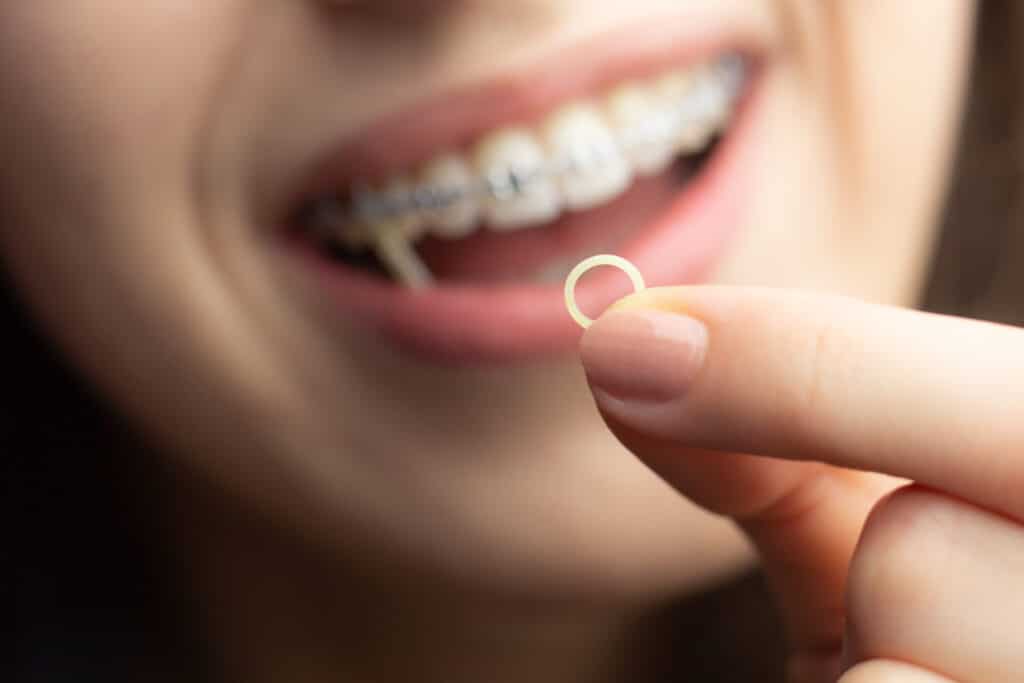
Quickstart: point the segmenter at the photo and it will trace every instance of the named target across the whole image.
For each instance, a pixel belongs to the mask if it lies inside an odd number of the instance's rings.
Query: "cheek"
[[[791,27],[792,49],[783,56],[768,85],[765,132],[766,151],[758,168],[758,190],[745,241],[721,276],[729,282],[824,289],[894,304],[912,304],[918,296],[950,166],[961,109],[970,38],[970,2],[940,0],[925,7],[906,3],[791,3],[799,20]]]
[[[13,3],[0,9],[0,92],[9,93],[2,104],[6,124],[0,134],[3,150],[15,160],[3,166],[7,171],[3,185],[32,193],[29,198],[49,197],[51,207],[55,198],[73,200],[107,194],[111,186],[130,187],[167,180],[155,174],[182,173],[190,137],[195,135],[217,75],[216,67],[231,40],[230,2],[203,3],[198,11],[189,3],[155,2],[130,4],[97,1],[58,7],[49,3]]]
[[[833,97],[836,121],[848,131],[851,172],[877,203],[905,204],[917,197],[934,197],[940,188],[961,107],[969,47],[972,4],[956,0],[940,0],[924,6],[914,3],[842,4],[836,20],[845,49],[833,55],[840,80]]]
[[[5,124],[0,129],[0,146],[6,157],[0,169],[0,244],[16,274],[50,306],[55,287],[69,294],[68,308],[74,303],[100,307],[133,290],[137,267],[151,257],[182,249],[184,227],[197,223],[189,214],[190,171],[211,95],[240,21],[240,2],[186,3],[163,1],[132,3],[94,0],[76,3],[5,3],[0,10],[0,101]]]
[[[127,409],[172,430],[186,423],[184,407],[210,405],[217,387],[239,386],[229,375],[249,351],[238,344],[229,357],[225,295],[206,249],[194,174],[218,84],[229,67],[231,51],[243,28],[246,2],[183,3],[166,0],[139,3],[94,0],[75,3],[4,3],[0,10],[0,145],[6,159],[0,166],[0,247],[11,275],[35,312],[73,359]],[[195,395],[172,396],[171,388]],[[221,355],[235,361],[219,363]]]
[[[841,66],[848,74],[835,98],[835,117],[844,136],[843,158],[850,187],[856,189],[849,201],[858,208],[848,232],[860,242],[864,273],[892,291],[902,304],[916,300],[946,188],[963,102],[969,51],[972,4],[955,0],[940,0],[926,6],[916,3],[841,4],[840,25],[846,33],[847,52]]]

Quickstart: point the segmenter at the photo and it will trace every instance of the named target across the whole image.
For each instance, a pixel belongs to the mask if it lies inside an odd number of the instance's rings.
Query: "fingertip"
[[[591,386],[614,398],[629,401],[667,401],[684,395],[703,363],[708,343],[708,333],[703,323],[686,315],[642,308],[611,311],[600,317],[584,334],[580,348],[581,359]]]
[[[672,313],[693,314],[689,303],[694,294],[695,286],[683,286],[674,286],[649,287],[641,291],[634,292],[616,301],[606,310],[605,315],[617,311],[642,310],[654,310]]]

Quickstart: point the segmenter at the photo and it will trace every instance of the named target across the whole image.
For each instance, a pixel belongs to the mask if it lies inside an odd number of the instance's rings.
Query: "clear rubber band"
[[[579,309],[575,296],[576,286],[582,275],[593,268],[601,266],[613,266],[623,271],[631,280],[635,293],[644,290],[646,286],[640,272],[635,265],[620,256],[607,254],[602,254],[589,257],[578,264],[570,273],[565,283],[564,293],[566,307],[573,320],[585,329],[595,322]]]

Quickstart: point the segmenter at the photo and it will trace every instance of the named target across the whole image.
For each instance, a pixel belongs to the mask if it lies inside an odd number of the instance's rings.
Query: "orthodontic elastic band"
[[[570,273],[565,283],[564,293],[566,308],[575,322],[585,329],[592,325],[594,321],[583,313],[579,308],[575,296],[575,290],[579,279],[590,269],[601,266],[612,266],[624,271],[631,281],[635,292],[643,291],[646,287],[642,275],[636,266],[629,261],[617,255],[603,254],[589,257],[578,264]]]

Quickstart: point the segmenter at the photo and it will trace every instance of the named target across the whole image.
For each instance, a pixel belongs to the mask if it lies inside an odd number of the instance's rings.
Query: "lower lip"
[[[426,362],[445,365],[491,365],[535,361],[572,352],[582,333],[566,311],[562,287],[533,285],[480,285],[441,286],[419,291],[403,288],[352,268],[342,267],[323,257],[308,240],[293,241],[300,256],[316,278],[316,288],[327,293],[331,308],[369,333]],[[760,76],[752,73],[747,95],[739,105],[727,135],[696,178],[687,184],[679,197],[658,217],[618,252],[636,265],[650,287],[706,282],[738,231],[753,168]],[[592,316],[620,297],[630,293],[628,279],[608,268],[589,274],[575,292],[581,308]]]

